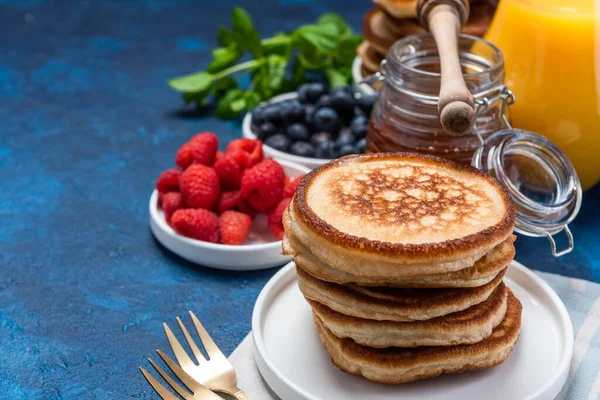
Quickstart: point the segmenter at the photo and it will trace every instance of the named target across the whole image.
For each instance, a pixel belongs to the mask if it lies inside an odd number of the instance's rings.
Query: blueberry
[[[289,151],[291,154],[303,157],[313,157],[315,153],[315,149],[314,148],[310,143],[302,141],[298,141],[291,146]]]
[[[317,109],[331,106],[331,96],[327,94],[324,94],[318,99],[315,105],[315,106]]]
[[[366,115],[370,115],[377,97],[377,95],[361,95],[356,101],[356,102],[358,106]]]
[[[312,127],[314,124],[314,119],[315,107],[311,105],[307,105],[304,107],[305,113],[304,120],[305,124],[309,127]]]
[[[282,134],[277,134],[268,138],[264,143],[266,145],[276,150],[282,151],[283,152],[287,152],[290,145],[290,141],[288,137]]]
[[[265,113],[266,106],[258,106],[253,109],[251,114],[252,116],[252,124],[255,126],[259,126],[265,122],[266,122]]]
[[[351,130],[356,139],[360,139],[366,137],[367,133],[368,125],[368,121],[366,117],[362,116],[356,116],[352,121],[350,125]]]
[[[355,149],[357,153],[361,154],[365,152],[366,144],[366,138],[361,138],[363,139],[358,140],[355,145]]]
[[[315,113],[314,118],[314,123],[315,127],[320,131],[324,131],[332,133],[336,132],[339,128],[340,124],[339,116],[333,109],[326,107],[318,109]]]
[[[367,115],[359,106],[355,106],[353,110],[354,116],[367,116]]]
[[[298,95],[298,99],[302,104],[310,103],[308,99],[309,99],[309,84],[304,84],[299,87],[297,91]]]
[[[310,134],[307,128],[303,124],[297,123],[288,126],[287,130],[287,134],[289,138],[293,141],[308,141]]]
[[[338,94],[344,94],[342,93],[349,94],[353,95],[353,91],[351,88],[347,87],[336,87],[332,89],[330,93],[331,95]]]
[[[315,102],[323,95],[327,92],[327,89],[325,85],[321,83],[313,83],[309,85],[308,92],[308,98],[310,103],[314,103]]]
[[[356,140],[352,133],[347,131],[345,132],[341,132],[335,142],[336,148],[340,149],[347,145],[353,146],[354,145]]]
[[[321,142],[328,141],[332,141],[333,138],[331,134],[327,132],[318,132],[320,133],[313,134],[311,138],[311,142],[314,146],[318,146]]]
[[[266,122],[271,122],[275,124],[277,124],[280,120],[280,113],[279,106],[275,105],[271,105],[266,107],[263,111],[263,115],[265,123]]]
[[[314,104],[322,95],[326,93],[327,89],[322,83],[308,83],[310,84],[305,84],[301,86],[298,90],[298,97],[299,101],[305,104]]]
[[[330,159],[335,157],[335,146],[333,142],[329,140],[326,140],[321,142],[316,146],[315,153],[315,157],[317,158],[326,159]]]
[[[339,112],[353,111],[355,103],[355,99],[352,95],[345,91],[335,91],[337,92],[332,92],[331,97],[331,108]]]
[[[338,156],[341,157],[346,156],[352,154],[356,154],[356,152],[354,146],[353,146],[349,144],[342,146],[338,151]]]
[[[277,133],[277,129],[275,125],[271,122],[265,122],[260,125],[255,133],[256,134],[258,139],[262,141],[263,141],[269,137],[272,136]]]
[[[305,112],[303,106],[299,102],[295,101],[290,101],[281,105],[280,111],[280,115],[281,119],[284,123],[288,124],[296,122],[301,122],[304,118]]]

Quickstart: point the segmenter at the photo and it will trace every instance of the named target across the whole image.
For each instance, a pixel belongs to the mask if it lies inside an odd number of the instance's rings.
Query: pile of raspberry
[[[286,176],[281,165],[272,159],[263,157],[262,141],[242,138],[232,141],[223,153],[218,151],[218,140],[215,134],[206,132],[194,136],[177,151],[175,162],[178,167],[165,170],[157,177],[156,188],[159,193],[158,205],[163,210],[167,223],[179,234],[195,239],[215,243],[234,245],[243,244],[249,233],[253,218],[260,213],[267,213],[269,230],[279,241],[283,236],[282,215],[294,194],[301,177],[294,179]]]

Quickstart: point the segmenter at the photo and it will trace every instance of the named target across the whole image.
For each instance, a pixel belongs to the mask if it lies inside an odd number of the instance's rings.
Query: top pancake
[[[479,258],[510,235],[515,224],[515,210],[507,191],[491,177],[473,168],[434,157],[405,153],[382,153],[345,157],[321,166],[307,175],[300,184],[290,208],[292,218],[297,221],[297,227],[305,233],[297,236],[307,246],[307,230],[320,245],[329,246],[359,254],[372,254],[376,256],[417,263],[427,260],[447,261],[473,257]]]

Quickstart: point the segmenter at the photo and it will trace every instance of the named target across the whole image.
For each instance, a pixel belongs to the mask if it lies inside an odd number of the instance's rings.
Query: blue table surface
[[[166,86],[165,79],[201,69],[207,64],[218,26],[229,23],[230,10],[239,2],[253,15],[260,34],[267,35],[315,20],[320,13],[330,10],[339,12],[357,28],[370,3],[364,1],[306,0],[221,1],[216,2],[162,0],[94,1],[0,0],[0,399],[97,399],[155,398],[136,368],[155,356],[154,348],[168,348],[161,324],[164,320],[174,325],[174,317],[194,309],[225,353],[229,354],[250,330],[251,313],[257,294],[277,269],[247,273],[231,273],[194,266],[163,248],[154,240],[148,225],[148,199],[160,171],[172,165],[176,149],[194,133],[208,130],[218,134],[222,145],[240,135],[240,122],[223,122],[208,115],[184,110],[180,97]],[[577,250],[561,259],[552,258],[546,239],[519,238],[517,259],[532,268],[596,281],[600,281],[600,217],[600,187],[586,192],[581,213],[572,226]]]

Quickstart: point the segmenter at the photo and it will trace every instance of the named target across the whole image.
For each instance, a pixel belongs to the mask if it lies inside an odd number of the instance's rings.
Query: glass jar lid
[[[515,129],[504,129],[493,134],[484,141],[474,154],[472,160],[473,166],[493,176],[505,186],[513,199],[517,212],[515,231],[524,235],[537,237],[544,236],[550,241],[553,255],[557,257],[569,253],[574,247],[573,238],[568,225],[576,216],[580,208],[582,199],[582,190],[578,176],[572,164],[565,154],[554,144],[543,136],[527,131]],[[567,249],[557,250],[553,235],[565,231],[569,243]]]

